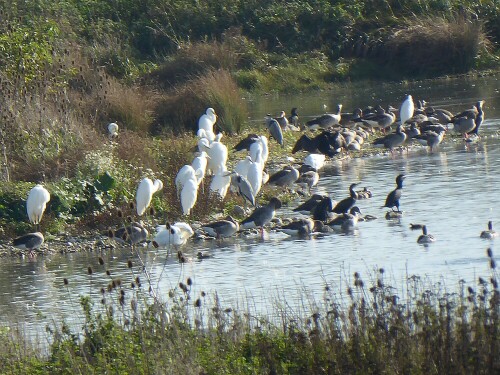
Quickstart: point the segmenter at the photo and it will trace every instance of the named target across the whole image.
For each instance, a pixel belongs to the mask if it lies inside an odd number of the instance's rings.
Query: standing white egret
[[[195,170],[191,165],[184,165],[179,171],[176,176],[175,181],[178,196],[179,196],[186,181],[193,179],[197,180],[201,178],[203,173],[201,169],[199,169]]]
[[[115,122],[110,122],[107,127],[109,135],[109,138],[112,139],[116,138],[118,135],[118,131],[119,127],[117,123]]]
[[[254,197],[257,196],[262,186],[263,180],[263,170],[262,159],[259,153],[255,162],[254,160],[249,167],[247,175],[247,179],[251,186],[253,191]]]
[[[192,163],[192,167],[195,171],[199,170],[198,183],[199,184],[202,182],[205,176],[208,162],[208,155],[205,151],[201,151],[201,152],[198,156],[194,158]]]
[[[316,170],[317,171],[324,167],[325,159],[325,155],[323,154],[319,154],[311,153],[304,158],[304,162],[303,163],[310,166]]]
[[[411,95],[407,95],[406,99],[403,102],[401,106],[399,114],[400,116],[400,122],[403,126],[407,120],[413,117],[414,111],[414,105],[413,100]]]
[[[223,199],[225,198],[231,182],[231,173],[227,171],[227,167],[225,167],[214,175],[210,185],[210,191],[216,193]]]
[[[180,194],[180,198],[182,210],[184,215],[189,215],[191,210],[194,206],[196,202],[197,198],[198,190],[198,183],[196,178],[192,178],[194,179],[189,179],[185,182]]]
[[[38,228],[44,212],[46,208],[46,204],[50,201],[50,193],[40,184],[38,184],[30,190],[27,200],[26,204],[28,217],[31,223],[35,224]]]
[[[226,146],[220,141],[222,137],[222,133],[218,133],[214,141],[210,145],[207,151],[209,158],[208,163],[208,167],[212,172],[214,174],[218,173],[222,168],[226,166],[227,161],[228,157],[228,151]]]
[[[209,107],[208,109],[207,107],[206,113],[201,116],[198,121],[198,127],[201,131],[202,128],[206,133],[206,137],[211,141],[213,141],[215,136],[213,127],[217,119],[217,116],[214,109]]]
[[[146,210],[149,206],[151,202],[153,194],[158,191],[160,191],[163,187],[162,181],[157,179],[153,182],[150,178],[145,178],[140,181],[136,194],[136,205],[137,213],[139,216],[143,215]]]

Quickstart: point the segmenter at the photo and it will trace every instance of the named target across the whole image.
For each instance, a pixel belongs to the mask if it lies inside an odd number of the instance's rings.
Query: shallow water
[[[225,306],[244,306],[265,314],[272,313],[278,298],[292,309],[304,304],[302,290],[307,289],[312,297],[320,297],[326,281],[345,293],[345,284],[356,270],[373,281],[376,268],[383,267],[397,288],[403,288],[407,277],[415,274],[436,282],[444,280],[452,290],[461,278],[470,284],[480,276],[489,276],[486,248],[491,247],[498,261],[500,238],[495,241],[482,240],[479,235],[491,219],[500,231],[500,206],[499,202],[500,170],[500,98],[498,78],[490,77],[474,80],[451,80],[404,86],[375,84],[346,88],[342,91],[300,96],[265,97],[251,102],[251,119],[257,121],[267,112],[275,113],[299,104],[299,112],[304,118],[322,113],[323,103],[332,109],[337,102],[343,103],[345,109],[390,101],[396,108],[406,92],[425,99],[434,105],[456,111],[468,108],[478,99],[485,99],[486,120],[483,125],[481,142],[467,146],[460,140],[448,138],[433,155],[423,148],[413,149],[408,153],[335,161],[322,171],[317,192],[331,194],[337,201],[347,196],[349,183],[358,182],[370,188],[375,196],[371,199],[357,201],[362,213],[378,216],[377,220],[360,223],[357,230],[350,234],[336,233],[316,236],[309,240],[298,239],[270,231],[262,238],[236,238],[218,242],[190,243],[182,249],[191,260],[181,266],[175,256],[166,257],[166,251],[153,252],[142,249],[140,254],[162,296],[190,276],[193,281],[192,297],[197,298],[202,290],[209,293],[216,292]],[[127,259],[134,259],[135,273],[139,272],[137,256],[128,249],[117,248],[100,254],[87,253],[40,257],[34,261],[19,259],[2,259],[3,265],[0,269],[0,320],[26,323],[27,332],[42,332],[46,324],[66,320],[78,327],[82,320],[78,303],[79,295],[91,295],[99,300],[99,289],[111,281],[96,258],[101,254],[113,276],[129,284],[135,276],[127,267]],[[400,220],[385,220],[386,210],[381,208],[388,192],[394,188],[396,174],[407,173],[401,205],[404,215]],[[438,240],[426,247],[415,243],[420,231],[411,231],[409,223],[425,223]],[[299,204],[298,200],[279,211],[278,216],[288,217],[292,208]],[[198,261],[195,255],[199,250],[211,252],[212,257]],[[89,265],[95,270],[92,278],[86,273]],[[69,287],[64,287],[63,278],[69,278]]]

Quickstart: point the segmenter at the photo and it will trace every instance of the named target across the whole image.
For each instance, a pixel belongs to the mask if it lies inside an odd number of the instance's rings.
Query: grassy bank
[[[499,7],[497,2],[420,1],[324,2],[311,1],[273,2],[207,2],[155,0],[139,6],[134,1],[53,1],[38,0],[27,2],[1,1],[0,57],[0,229],[5,237],[28,231],[23,205],[29,188],[39,181],[47,185],[53,196],[43,222],[43,231],[55,233],[79,225],[85,228],[92,223],[112,224],[117,210],[128,206],[140,179],[147,176],[161,178],[168,187],[153,200],[159,219],[179,218],[179,209],[171,183],[178,169],[191,161],[190,149],[195,145],[193,134],[198,118],[209,105],[218,113],[218,129],[228,135],[240,134],[249,129],[247,109],[242,97],[244,91],[290,93],[331,87],[335,83],[362,79],[413,79],[450,74],[468,74],[478,69],[498,69]],[[116,142],[109,142],[106,127],[113,120],[121,127]],[[210,214],[201,203],[195,210],[194,218],[205,218]],[[231,202],[220,202],[215,207],[229,207]],[[208,202],[212,197],[204,196],[198,202]],[[225,136],[224,141],[230,145],[233,140]]]
[[[19,374],[117,373],[140,374],[446,374],[495,374],[500,370],[500,296],[498,286],[498,274],[492,252],[487,251],[491,272],[489,276],[479,278],[476,285],[460,284],[449,289],[441,283],[433,284],[414,276],[408,278],[402,292],[388,284],[390,277],[381,268],[366,280],[357,272],[349,279],[336,284],[325,283],[322,298],[316,299],[304,291],[302,300],[310,303],[302,309],[277,302],[271,314],[263,317],[253,312],[253,305],[239,310],[204,292],[193,292],[194,285],[189,277],[170,290],[161,290],[142,273],[142,265],[128,261],[129,275],[113,275],[108,272],[105,262],[100,259],[99,266],[88,270],[90,296],[81,297],[80,304],[84,314],[83,328],[79,333],[64,323],[57,323],[47,329],[47,338],[51,343],[47,354],[25,339],[15,327],[0,329],[0,373]],[[110,282],[101,286],[92,279],[96,273],[108,273]],[[72,302],[72,279],[64,279],[64,285]],[[122,280],[133,279],[131,285]]]

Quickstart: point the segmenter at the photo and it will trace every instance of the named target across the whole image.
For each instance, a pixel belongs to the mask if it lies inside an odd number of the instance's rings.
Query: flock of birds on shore
[[[222,219],[202,224],[195,230],[188,222],[179,222],[157,226],[153,241],[149,237],[149,233],[142,221],[133,221],[128,225],[110,232],[110,236],[119,242],[131,244],[148,243],[152,246],[166,248],[185,244],[193,236],[221,239],[233,236],[240,232],[257,228],[263,233],[264,227],[273,224],[275,230],[291,235],[308,236],[317,232],[329,232],[333,230],[352,231],[359,221],[375,219],[369,215],[363,216],[356,204],[358,200],[371,198],[372,194],[367,188],[356,190],[357,183],[350,184],[348,197],[337,202],[327,195],[311,194],[311,190],[316,186],[320,178],[319,172],[327,159],[348,151],[359,151],[370,135],[378,131],[382,134],[370,142],[373,146],[386,148],[391,152],[413,140],[429,148],[431,153],[440,144],[450,127],[467,142],[472,142],[479,138],[479,130],[484,118],[483,105],[484,101],[480,100],[470,109],[454,115],[447,110],[430,107],[424,102],[418,102],[415,108],[412,96],[408,95],[398,110],[390,106],[385,109],[380,105],[375,108],[357,109],[350,113],[342,113],[342,105],[338,105],[335,112],[325,114],[300,124],[296,108],[292,108],[291,115],[288,119],[283,111],[276,119],[269,115],[265,118],[268,135],[284,148],[283,132],[308,130],[316,133],[311,137],[305,133],[297,140],[292,150],[292,154],[302,151],[308,152],[300,166],[291,164],[269,176],[266,166],[269,156],[269,140],[265,134],[249,134],[234,146],[234,152],[247,151],[247,156],[236,163],[233,168],[228,168],[228,148],[221,142],[222,134],[214,132],[217,116],[213,108],[208,108],[198,121],[198,151],[191,164],[183,165],[176,175],[175,186],[183,214],[188,217],[196,203],[199,188],[204,188],[206,176],[211,175],[208,190],[224,199],[230,190],[243,198],[245,207],[237,214],[247,217],[239,222],[230,215]],[[30,191],[26,203],[29,220],[37,227],[37,231],[14,239],[13,246],[29,251],[30,256],[44,243],[44,237],[40,231],[40,223],[47,204],[50,200],[50,194],[40,183]],[[295,186],[301,187],[303,195],[310,198],[292,211],[302,214],[300,218],[280,220],[274,217],[283,204],[279,198],[273,196],[265,205],[259,205],[259,193],[264,185],[274,186],[281,190],[288,190]],[[140,181],[136,193],[135,208],[139,217],[145,216],[154,194],[163,188],[162,181],[145,178]],[[400,205],[403,189],[404,173],[396,176],[396,187],[387,196],[383,206],[390,209],[385,216],[389,219],[401,217]],[[425,244],[436,241],[425,225],[411,224],[412,229],[423,230],[416,242]],[[480,233],[480,237],[491,239],[497,236],[490,221],[487,229]],[[118,137],[118,124],[110,123],[107,130],[111,139]],[[247,204],[255,208],[249,215],[246,209]],[[397,130],[389,132],[394,124]]]

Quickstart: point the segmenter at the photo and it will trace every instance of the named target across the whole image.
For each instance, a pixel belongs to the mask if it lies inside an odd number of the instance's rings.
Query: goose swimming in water
[[[229,237],[235,234],[239,229],[239,224],[232,216],[227,216],[225,219],[216,221],[206,224],[202,225],[201,229],[203,230],[208,234],[218,239],[223,238]]]
[[[358,222],[361,217],[361,211],[357,206],[353,206],[349,211],[349,213],[344,213],[339,215],[334,219],[327,224],[328,226],[333,227],[340,227],[344,231],[350,231],[356,228]]]
[[[395,189],[389,193],[386,199],[385,204],[381,207],[386,207],[391,209],[393,212],[395,206],[397,210],[396,212],[400,213],[401,212],[399,208],[399,201],[402,195],[403,183],[403,182],[406,177],[404,174],[401,174],[396,177],[396,185],[397,185],[396,189]]]
[[[427,229],[426,225],[423,225],[422,230],[422,234],[418,237],[417,242],[417,243],[422,244],[426,244],[431,243],[436,241],[435,237],[431,234],[429,234]]]
[[[481,232],[480,237],[486,239],[492,239],[498,236],[498,234],[497,232],[493,230],[493,226],[492,221],[489,221],[488,224],[488,230],[485,230]]]
[[[278,230],[289,235],[307,236],[314,232],[315,226],[315,221],[310,218],[304,218],[295,220],[287,224],[281,226]]]

